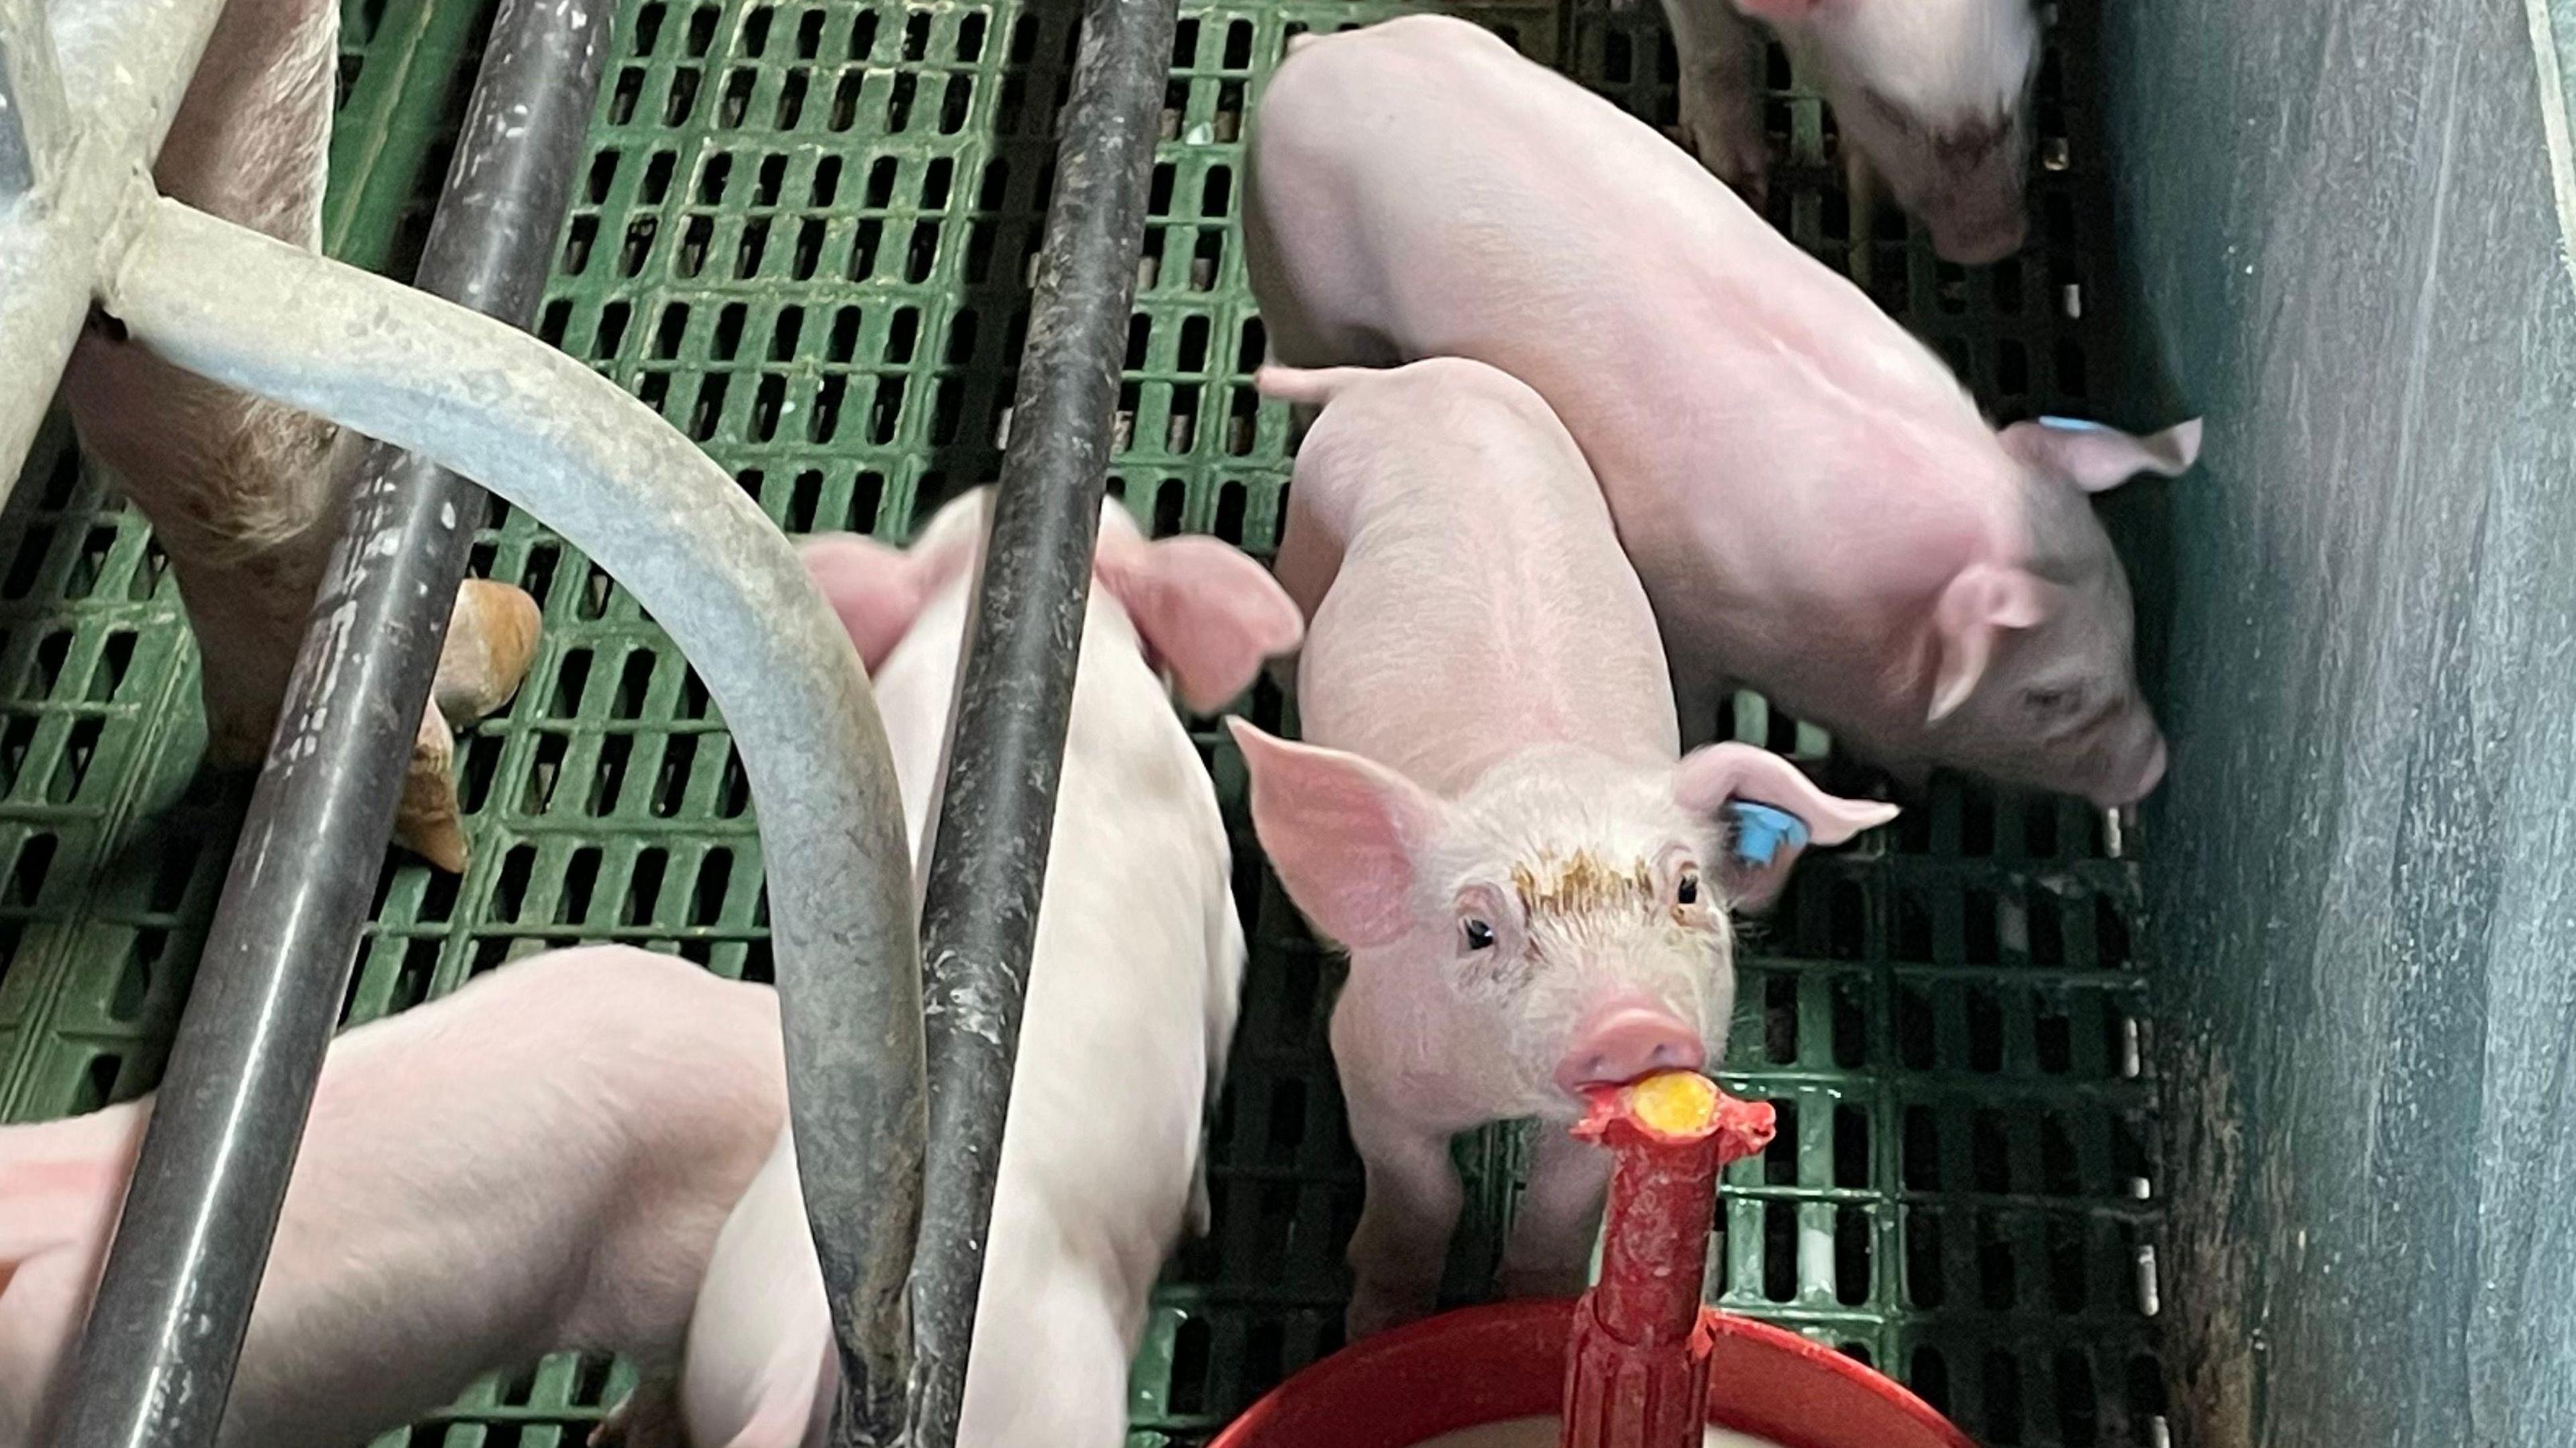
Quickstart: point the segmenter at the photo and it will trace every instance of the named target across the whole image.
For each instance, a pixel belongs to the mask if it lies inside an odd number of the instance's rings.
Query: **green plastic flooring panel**
[[[1710,1289],[1728,1307],[1803,1330],[1903,1377],[1988,1444],[2162,1446],[2163,1392],[2153,1333],[2151,1082],[2145,1077],[2135,867],[2079,804],[2007,798],[1945,780],[1931,802],[1853,851],[1810,858],[1777,918],[1748,936],[1729,1084],[1780,1105],[1778,1145],[1730,1173]],[[623,12],[539,331],[652,403],[721,461],[785,528],[904,532],[929,503],[996,473],[1073,37],[1063,6],[635,0]],[[155,1081],[221,879],[245,788],[191,778],[200,741],[193,644],[149,529],[80,468],[61,428],[39,446],[0,530],[0,1115],[41,1119],[141,1093]],[[476,562],[542,601],[544,645],[513,707],[468,733],[459,753],[475,862],[461,878],[389,863],[349,996],[351,1022],[403,1009],[515,956],[577,941],[626,940],[759,980],[770,973],[756,829],[732,744],[685,661],[620,588],[532,520],[496,505]],[[1237,755],[1197,721],[1233,826],[1254,965],[1214,1154],[1215,1232],[1185,1247],[1160,1295],[1133,1382],[1138,1443],[1195,1442],[1281,1377],[1340,1343],[1341,1248],[1361,1195],[1322,1030],[1337,975],[1256,858]],[[1263,345],[1235,230],[1244,123],[1289,34],[1362,24],[1418,6],[1188,3],[1176,39],[1127,366],[1114,486],[1155,531],[1207,530],[1267,554],[1287,476],[1285,415],[1248,388]],[[2065,4],[2053,25],[2041,85],[2037,229],[2024,257],[1973,275],[1939,264],[1891,218],[1869,239],[1880,298],[1946,354],[1998,415],[2086,411],[2110,393],[2096,297],[2107,277],[2089,4]],[[481,0],[350,0],[327,235],[337,254],[402,275],[414,261],[490,7]],[[1460,6],[1460,10],[1652,120],[1672,120],[1675,64],[1653,7]],[[632,1380],[624,1367],[563,1357],[477,1390],[386,1444],[571,1445]],[[1824,109],[1775,56],[1769,118],[1792,160],[1774,184],[1774,220],[1837,266],[1851,245]],[[1450,1285],[1468,1301],[1490,1268],[1524,1143],[1505,1129],[1460,1143],[1473,1188]],[[1741,697],[1731,732],[1820,760],[1829,741]],[[1247,706],[1265,724],[1290,723],[1265,684]]]

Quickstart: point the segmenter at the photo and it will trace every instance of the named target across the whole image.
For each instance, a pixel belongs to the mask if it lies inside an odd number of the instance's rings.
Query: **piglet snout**
[[[2017,209],[1997,216],[1973,219],[1963,223],[1931,223],[1935,253],[1940,259],[1962,266],[1988,265],[2019,253],[2027,237],[2027,218]]]
[[[2086,790],[2087,795],[2099,808],[2112,809],[2136,803],[2152,793],[2164,779],[2168,765],[2167,745],[2150,723],[2142,740],[2121,750],[2114,758],[2117,762],[2101,770],[2102,775],[2123,782]]]
[[[2160,737],[2154,744],[2149,758],[2133,788],[2133,798],[2142,799],[2149,794],[2163,781],[2168,765],[2167,746]]]
[[[1576,1028],[1568,1050],[1556,1068],[1554,1079],[1559,1087],[1571,1094],[1590,1086],[1623,1084],[1654,1072],[1670,1070],[1699,1070],[1706,1064],[1706,1050],[1698,1032],[1664,1008],[1623,1000],[1597,1009]]]

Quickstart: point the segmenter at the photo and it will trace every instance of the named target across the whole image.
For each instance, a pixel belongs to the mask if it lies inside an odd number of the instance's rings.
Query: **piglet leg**
[[[1847,271],[1854,283],[1866,292],[1871,288],[1874,276],[1875,242],[1881,187],[1874,170],[1858,149],[1846,146],[1844,153],[1849,243]]]
[[[331,472],[336,429],[316,419],[175,369],[103,322],[85,335],[65,379],[65,393],[89,454],[117,472],[167,551],[201,641],[209,759],[227,767],[257,763],[268,742],[340,516]],[[234,0],[217,27],[156,165],[155,181],[171,197],[304,249],[318,249],[336,60],[337,7],[329,0]]]
[[[1731,0],[1665,0],[1664,6],[1678,58],[1680,139],[1704,166],[1759,211],[1765,206],[1770,158],[1755,85],[1765,44],[1762,32],[1735,10]]]
[[[1346,1254],[1355,1279],[1346,1319],[1347,1336],[1353,1340],[1427,1315],[1434,1307],[1451,1237],[1463,1205],[1463,1191],[1449,1150],[1448,1133],[1405,1118],[1350,1080],[1345,1073],[1350,1129],[1365,1170],[1365,1202]]]
[[[1604,1204],[1610,1165],[1607,1152],[1564,1131],[1541,1125],[1528,1179],[1519,1200],[1498,1275],[1498,1287],[1505,1297],[1569,1297],[1579,1295],[1588,1284],[1590,1254]]]
[[[83,337],[63,388],[88,452],[118,475],[166,550],[200,642],[208,760],[219,768],[257,764],[270,740],[345,505],[336,481],[337,428],[306,414],[208,382],[172,366],[103,321]],[[299,247],[318,250],[337,55],[338,8],[334,0],[230,0],[154,169],[164,194]],[[467,652],[478,716],[509,696],[533,649],[534,604],[516,591],[483,584],[471,600],[461,594],[449,649]],[[445,774],[448,720],[433,708],[422,720],[397,838],[449,869],[463,864],[454,786]]]
[[[115,472],[156,529],[200,640],[208,759],[221,768],[257,764],[272,733],[338,519],[329,487],[333,430],[308,416],[224,389],[173,368],[130,342],[106,341],[95,332],[80,345],[64,385],[87,452]]]

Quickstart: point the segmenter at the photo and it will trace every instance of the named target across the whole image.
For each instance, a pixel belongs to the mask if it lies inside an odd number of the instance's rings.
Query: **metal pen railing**
[[[848,643],[779,534],[719,468],[639,401],[506,324],[532,306],[596,84],[608,0],[504,0],[421,276],[465,306],[370,277],[155,197],[141,182],[215,22],[221,0],[0,0],[0,476],[15,476],[92,302],[173,363],[383,439],[370,449],[178,1036],[73,1378],[61,1442],[72,1448],[191,1448],[213,1440],[312,1091],[355,951],[401,772],[482,502],[474,478],[590,554],[660,620],[701,675],[739,742],[762,826],[799,1159],[844,1372],[833,1442],[953,1444],[1049,837],[1173,10],[1168,0],[1090,0],[1060,137],[1057,177],[926,897],[929,1090],[911,872],[885,740]]]
[[[344,451],[334,486],[349,499],[347,517],[320,589],[272,748],[246,820],[76,1369],[65,1442],[107,1444],[212,1441],[323,1058],[345,989],[416,730],[432,685],[452,603],[487,505],[481,489],[417,456],[376,442]],[[534,314],[604,58],[612,0],[569,0],[562,18],[518,0],[502,8],[418,271],[419,287],[516,325]]]
[[[1056,799],[1140,250],[1160,106],[1176,22],[1174,0],[1088,0],[1067,101],[1060,116],[1057,166],[969,651],[960,680],[956,726],[927,877],[923,918],[931,1129],[919,1253],[912,1275],[913,1399],[910,1441],[922,1448],[950,1448],[955,1439]]]

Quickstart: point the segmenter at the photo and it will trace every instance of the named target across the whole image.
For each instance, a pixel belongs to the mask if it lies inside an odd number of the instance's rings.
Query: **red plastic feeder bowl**
[[[1212,1441],[1210,1448],[1411,1448],[1441,1435],[1508,1421],[1561,1414],[1564,1400],[1566,1342],[1575,1304],[1561,1299],[1513,1301],[1451,1312],[1366,1339],[1310,1367],[1263,1397]],[[1707,1422],[1789,1448],[1975,1448],[1973,1442],[1903,1386],[1830,1348],[1750,1319],[1714,1313]]]
[[[1559,1425],[1513,1441],[1569,1448],[1679,1448],[1700,1443],[1703,1423],[1790,1448],[1975,1448],[1973,1442],[1903,1386],[1846,1356],[1788,1331],[1706,1309],[1698,1296],[1719,1171],[1726,1161],[1760,1150],[1772,1134],[1771,1108],[1726,1100],[1703,1077],[1675,1075],[1601,1093],[1578,1134],[1598,1139],[1614,1153],[1601,1280],[1580,1299],[1508,1302],[1441,1315],[1366,1339],[1308,1368],[1264,1397],[1214,1439],[1211,1448],[1412,1448],[1448,1434],[1538,1418]]]

